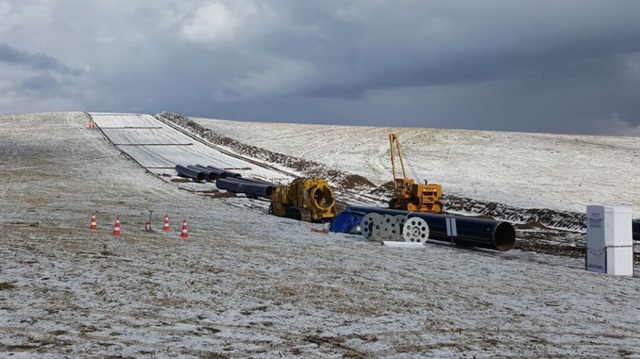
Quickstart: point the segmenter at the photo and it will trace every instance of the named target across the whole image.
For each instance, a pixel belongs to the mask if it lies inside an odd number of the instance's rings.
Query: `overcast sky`
[[[640,135],[640,0],[616,1],[248,1],[12,1],[0,0],[0,110],[1,114],[59,111],[129,112],[154,114],[166,110],[189,116],[248,121],[472,129],[579,134]]]

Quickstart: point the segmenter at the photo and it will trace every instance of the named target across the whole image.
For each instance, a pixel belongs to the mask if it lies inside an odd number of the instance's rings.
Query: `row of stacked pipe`
[[[175,169],[180,177],[189,178],[195,181],[200,182],[206,181],[215,182],[217,188],[236,193],[243,193],[252,197],[265,197],[269,198],[273,193],[275,185],[271,183],[242,178],[240,174],[211,166],[195,165],[176,165]]]

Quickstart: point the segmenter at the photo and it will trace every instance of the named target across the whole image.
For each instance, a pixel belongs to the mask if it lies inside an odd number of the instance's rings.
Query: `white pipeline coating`
[[[390,241],[384,241],[381,243],[385,246],[391,247],[406,248],[424,248],[424,244],[419,242],[410,242]]]

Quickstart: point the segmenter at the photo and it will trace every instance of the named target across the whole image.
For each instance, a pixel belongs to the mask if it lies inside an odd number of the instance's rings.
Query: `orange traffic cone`
[[[162,230],[164,231],[168,231],[170,230],[169,223],[168,214],[165,214],[165,218]]]
[[[151,224],[148,220],[145,225],[145,232],[151,232]]]
[[[121,234],[120,227],[120,221],[119,214],[116,219],[115,225],[114,226],[113,235],[119,235]]]
[[[182,232],[181,234],[181,238],[188,238],[189,236],[187,230],[187,226],[186,219],[184,219],[183,224]]]
[[[97,230],[96,216],[94,211],[91,219],[90,230]]]

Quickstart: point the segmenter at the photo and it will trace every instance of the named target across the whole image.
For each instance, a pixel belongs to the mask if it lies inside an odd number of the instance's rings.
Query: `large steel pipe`
[[[198,165],[188,165],[187,167],[196,171],[203,172],[205,175],[206,179],[210,181],[214,181],[218,178],[218,174],[215,172],[205,167]]]
[[[254,196],[259,197],[270,197],[273,193],[275,187],[271,184],[260,184],[255,182],[245,181],[241,179],[233,178],[219,178],[216,182],[216,186],[220,189],[228,190],[228,191],[236,193],[243,193]]]
[[[211,166],[206,166],[206,168],[217,173],[219,179],[220,178],[228,178],[226,177],[233,178],[237,178],[241,177],[241,175],[237,173],[226,171],[222,169]]]
[[[374,213],[396,215],[406,215],[409,217],[419,217],[424,219],[427,223],[429,227],[429,238],[434,240],[447,241],[453,240],[455,244],[485,248],[506,251],[510,250],[515,244],[515,231],[512,225],[508,222],[448,215],[437,214],[396,210],[374,207],[363,207],[353,206],[345,209],[353,212],[368,213]],[[457,236],[451,238],[447,235],[446,218],[455,218],[456,222]]]
[[[200,171],[180,165],[176,165],[175,168],[179,176],[193,179],[198,181],[202,181],[205,180],[206,176],[204,172]]]
[[[235,177],[234,180],[242,181],[250,183],[263,184],[274,185],[273,183],[262,180],[251,179],[242,177]]]

